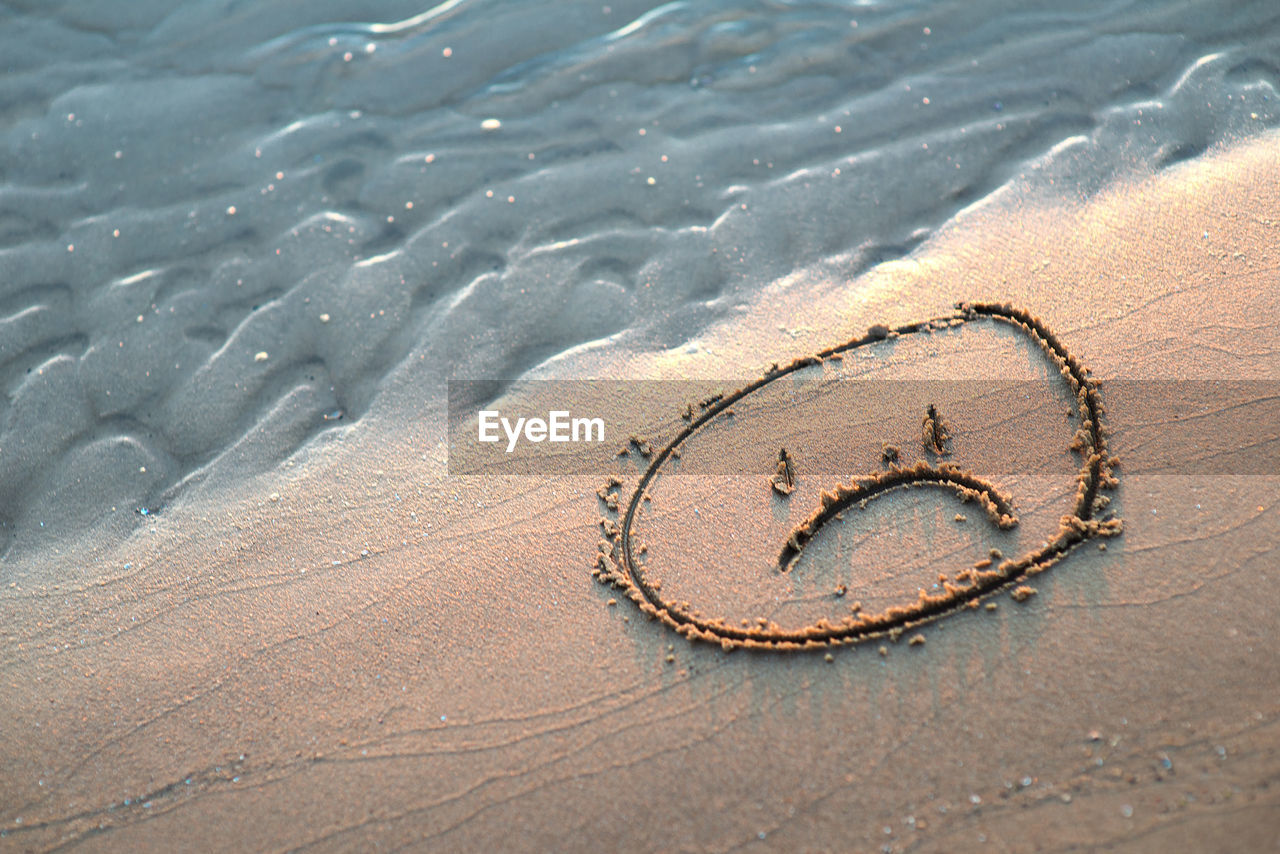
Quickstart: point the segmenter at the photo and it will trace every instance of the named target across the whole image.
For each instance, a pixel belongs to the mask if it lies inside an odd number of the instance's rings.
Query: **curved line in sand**
[[[804,548],[823,526],[853,504],[862,504],[892,490],[905,487],[932,486],[949,488],[957,493],[962,501],[976,500],[986,512],[990,521],[1003,531],[1017,525],[1010,499],[993,484],[953,465],[943,464],[937,468],[922,463],[912,468],[892,468],[886,472],[868,475],[848,485],[840,485],[832,492],[822,491],[819,506],[809,518],[793,529],[779,556],[778,567],[783,572],[789,571],[799,559]]]
[[[1123,529],[1119,517],[1099,521],[1095,514],[1108,503],[1099,490],[1114,487],[1113,459],[1108,455],[1097,386],[1080,363],[1038,318],[1007,303],[961,303],[954,314],[894,328],[874,327],[866,334],[774,370],[740,389],[713,402],[654,456],[630,498],[611,552],[598,558],[597,573],[601,580],[623,589],[642,611],[690,638],[718,643],[727,649],[745,647],[787,650],[828,647],[895,633],[967,607],[976,607],[980,598],[1050,568],[1076,545],[1095,536],[1113,536]],[[1074,513],[1063,517],[1056,535],[1035,551],[988,568],[965,570],[939,594],[920,593],[917,603],[890,607],[878,613],[849,616],[838,622],[823,619],[794,630],[772,625],[732,626],[722,618],[705,618],[662,596],[659,583],[650,582],[635,558],[634,522],[648,485],[682,442],[738,400],[780,378],[832,356],[893,337],[967,324],[984,318],[1007,323],[1029,335],[1056,366],[1076,398],[1083,426],[1077,435],[1084,463],[1077,475],[1078,487]],[[792,532],[780,555],[779,567],[784,571],[794,564],[810,539],[843,509],[897,488],[928,485],[953,489],[964,499],[977,499],[997,527],[1007,528],[1017,524],[1009,500],[990,483],[953,465],[932,466],[922,463],[912,468],[895,468],[837,486],[834,492],[822,492],[821,506]]]

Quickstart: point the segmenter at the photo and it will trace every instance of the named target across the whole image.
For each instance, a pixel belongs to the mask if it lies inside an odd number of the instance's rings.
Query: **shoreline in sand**
[[[1202,850],[1262,850],[1274,844],[1280,742],[1273,555],[1280,533],[1280,480],[1272,476],[1124,475],[1114,500],[1127,528],[1105,553],[1085,549],[1038,578],[1039,594],[1023,605],[959,614],[923,629],[928,644],[842,649],[833,658],[761,656],[694,644],[617,606],[589,574],[598,535],[598,477],[451,479],[444,476],[444,411],[424,420],[411,364],[402,388],[362,430],[280,472],[196,491],[120,545],[61,543],[58,558],[85,571],[52,582],[33,570],[51,554],[15,554],[5,606],[5,840],[18,849],[107,845],[148,849],[179,838],[232,850],[248,833],[262,848],[400,846],[522,850],[605,847],[627,850],[877,849],[886,844],[915,851],[1097,847],[1137,851],[1184,843]],[[876,323],[893,326],[945,311],[956,300],[1004,299],[1032,307],[1100,378],[1274,378],[1279,360],[1276,221],[1280,167],[1272,134],[1065,206],[1008,200],[972,211],[908,259],[872,270],[852,303],[822,279],[799,274],[702,339],[721,375],[758,370],[761,352],[783,362]],[[706,352],[617,355],[584,351],[555,370],[648,378],[709,370]],[[871,529],[869,549],[893,536],[894,554],[948,526],[950,515],[912,499]],[[662,499],[674,536],[682,513],[749,510],[692,483]],[[724,566],[704,593],[746,603],[774,592]],[[1052,517],[1075,488],[1034,483],[1026,511]],[[915,564],[876,582],[897,595],[914,595]],[[1110,411],[1113,429],[1126,429],[1124,411]],[[781,319],[804,335],[778,335]]]

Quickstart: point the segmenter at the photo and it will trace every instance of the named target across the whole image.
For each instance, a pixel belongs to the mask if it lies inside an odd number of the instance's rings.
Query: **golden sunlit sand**
[[[277,848],[479,850],[877,850],[887,842],[912,850],[1263,850],[1276,845],[1280,732],[1276,544],[1280,539],[1280,476],[1125,473],[1112,498],[1125,534],[1097,546],[1087,543],[1036,579],[1023,604],[960,611],[906,639],[789,656],[691,643],[593,581],[602,478],[447,478],[440,409],[423,425],[418,383],[433,367],[417,363],[363,431],[254,482],[198,488],[120,547],[68,541],[49,554],[16,556],[17,565],[51,559],[88,569],[53,582],[16,582],[4,590],[2,802],[21,808],[0,849],[92,848],[104,838],[116,850]],[[575,368],[617,376],[758,375],[762,353],[784,364],[877,324],[892,329],[968,301],[1010,302],[1031,309],[1104,384],[1117,377],[1274,379],[1279,369],[1280,147],[1272,134],[1062,207],[1008,195],[967,213],[910,258],[871,270],[851,302],[838,284],[800,274],[764,294],[752,311],[705,337],[717,355],[580,353]],[[689,481],[683,493],[653,494],[656,507],[716,506],[708,487]],[[1030,513],[1075,495],[1069,480],[1023,499]],[[1118,436],[1139,427],[1111,408],[1106,424]],[[925,553],[923,528],[893,534]],[[701,591],[709,599],[738,595],[728,582]],[[1196,430],[1174,434],[1194,456]],[[782,337],[778,323],[809,332]]]

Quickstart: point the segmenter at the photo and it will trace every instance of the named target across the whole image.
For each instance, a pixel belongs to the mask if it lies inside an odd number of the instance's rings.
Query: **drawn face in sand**
[[[623,484],[612,478],[601,495],[621,516],[605,525],[609,542],[597,561],[596,577],[625,591],[641,610],[689,637],[722,644],[788,650],[852,643],[939,618],[1043,571],[1089,538],[1119,534],[1122,522],[1107,511],[1114,461],[1107,452],[1100,396],[1087,371],[1043,323],[1025,311],[1003,304],[962,304],[955,314],[889,330],[885,327],[778,368],[739,389],[700,402],[688,411],[684,428],[651,456],[627,502],[609,499]],[[1011,482],[1034,493],[1026,519],[1019,519]],[[979,350],[982,380],[964,380],[964,357]],[[990,377],[992,358],[1010,358],[1010,367],[999,377]]]

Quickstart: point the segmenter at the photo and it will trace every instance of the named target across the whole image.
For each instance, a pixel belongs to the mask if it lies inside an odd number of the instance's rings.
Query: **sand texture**
[[[31,848],[107,837],[122,847],[193,838],[218,849],[248,831],[262,847],[352,848],[368,844],[539,850],[559,845],[678,850],[903,846],[928,851],[997,843],[1009,850],[1107,846],[1138,851],[1188,837],[1201,850],[1262,850],[1274,843],[1278,734],[1274,553],[1280,485],[1272,476],[1121,475],[1115,498],[1126,528],[1103,552],[1087,543],[1035,581],[1039,594],[1023,604],[998,596],[999,610],[964,611],[923,629],[928,644],[865,644],[823,655],[733,652],[687,642],[590,579],[599,512],[594,479],[431,478],[390,430],[384,441],[357,446],[233,498],[190,503],[100,561],[120,568],[89,583],[7,590],[6,801],[26,825],[10,842]],[[1273,140],[1264,140],[1069,208],[990,210],[965,219],[913,262],[873,276],[866,307],[846,314],[894,323],[902,297],[927,278],[933,293],[1034,301],[1104,383],[1115,374],[1270,375],[1277,367],[1274,209],[1280,169]],[[893,527],[894,549],[924,556],[934,511],[926,504],[914,527]],[[697,494],[699,480],[654,502],[740,507],[732,493]],[[1028,508],[1074,495],[1073,480],[1023,497]],[[770,336],[745,322],[722,333],[745,349]],[[889,592],[912,594],[909,565],[888,579]],[[1117,437],[1130,427],[1122,410],[1109,412]],[[786,596],[788,581],[747,579]]]
[[[236,7],[9,3],[0,13],[14,43],[0,200],[0,361],[7,385],[0,442],[0,851],[1275,851],[1280,844],[1280,421],[1280,190],[1275,11],[1264,5],[1097,6],[1068,16],[972,14],[968,6],[879,9],[615,4],[561,19],[542,5],[386,3],[380,10],[277,2]],[[616,381],[620,407],[652,419],[652,432],[577,474],[451,474],[447,380],[493,380],[493,403],[519,378]],[[687,413],[626,383],[704,379],[728,395]],[[871,396],[852,408],[826,381],[845,375]]]

